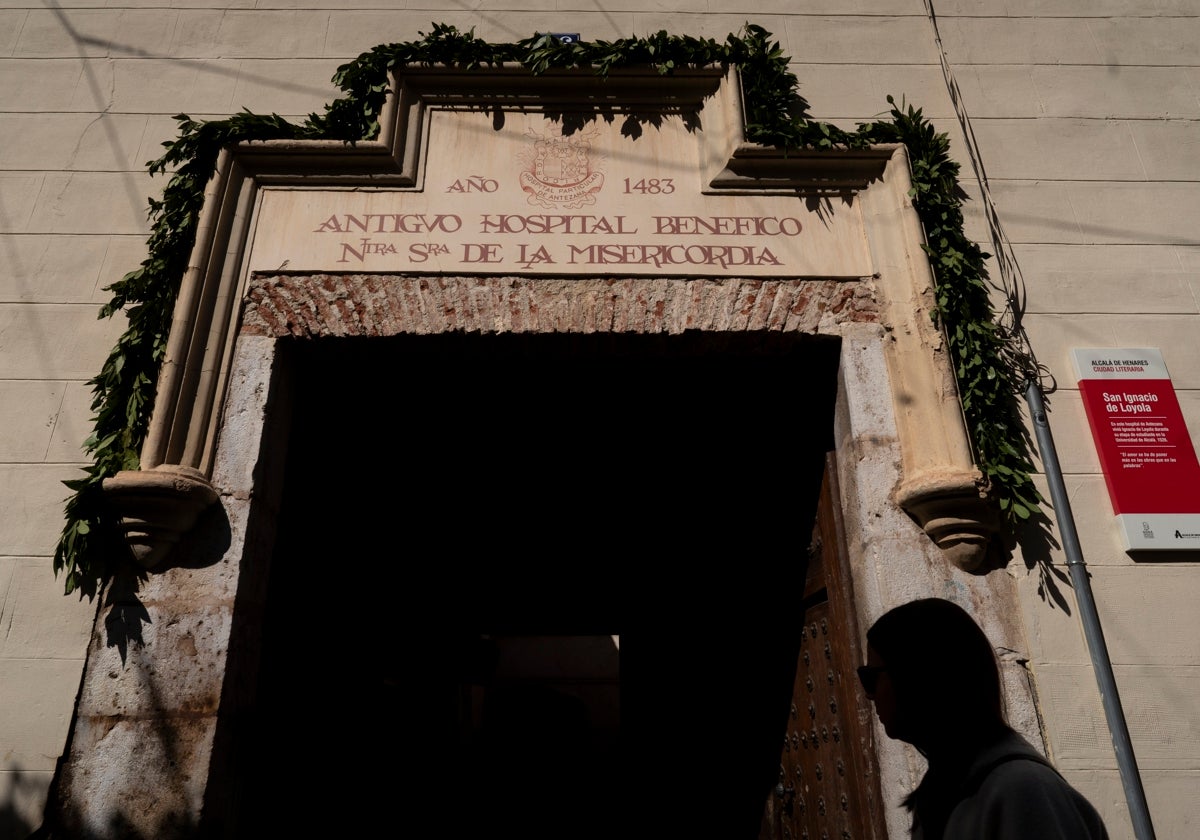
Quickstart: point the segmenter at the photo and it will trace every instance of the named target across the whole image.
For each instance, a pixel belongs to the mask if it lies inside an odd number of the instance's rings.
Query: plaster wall
[[[1191,604],[1200,592],[1200,557],[1187,552],[1134,562],[1123,549],[1068,355],[1075,346],[1159,346],[1168,363],[1193,443],[1200,441],[1199,242],[1193,223],[1200,208],[1197,57],[1189,42],[1199,24],[1194,7],[1102,9],[1093,4],[1058,4],[988,16],[964,5],[956,11],[940,7],[940,28],[950,65],[960,83],[1000,217],[1029,291],[1026,323],[1035,351],[1060,386],[1049,398],[1050,420],[1157,836],[1191,837],[1200,823],[1200,808],[1178,792],[1200,783],[1200,706],[1194,688],[1200,662],[1200,633]],[[1071,588],[1059,583],[1060,604],[1046,594],[1038,567],[1064,573],[1064,558],[1056,543],[1025,535],[1019,561],[1009,567],[1021,591],[1030,657],[1053,760],[1102,810],[1114,836],[1133,836]],[[985,226],[977,214],[975,225],[981,240]]]
[[[588,39],[610,39],[659,30],[721,38],[749,20],[771,30],[789,55],[814,115],[849,126],[883,112],[888,93],[918,106],[951,134],[967,192],[979,199],[923,2],[750,1],[735,14],[715,11],[703,0],[598,4],[583,0],[484,2],[469,11],[452,2],[303,2],[127,4],[6,0],[0,9],[0,452],[0,837],[22,837],[37,824],[56,760],[63,750],[96,605],[64,596],[49,569],[66,490],[60,483],[84,462],[78,445],[90,432],[88,386],[123,324],[94,318],[106,286],[137,266],[144,253],[146,196],[158,195],[163,181],[147,178],[143,165],[173,133],[175,113],[221,118],[241,108],[297,116],[320,109],[335,93],[328,80],[338,65],[382,41],[414,39],[434,21],[451,23],[491,40],[512,41],[540,30],[576,30]],[[1159,346],[1173,375],[1194,442],[1200,438],[1200,247],[1194,223],[1200,212],[1200,56],[1200,15],[1188,0],[1137,3],[1015,0],[1002,4],[960,0],[934,3],[946,57],[959,86],[1000,216],[1029,289],[1028,326],[1036,351],[1061,386],[1050,398],[1051,418],[1159,837],[1190,837],[1200,819],[1195,798],[1179,795],[1200,783],[1200,630],[1192,606],[1200,592],[1198,558],[1134,564],[1122,550],[1067,358],[1071,346]],[[1027,642],[1012,645],[1032,666],[1053,759],[1103,811],[1115,838],[1132,837],[1069,586],[1058,586],[1068,610],[1038,592],[1040,561],[1062,570],[1063,556],[1054,546],[1030,538],[1004,573],[1021,591]],[[917,593],[911,582],[864,596],[867,613]],[[991,251],[980,200],[972,204],[971,231]],[[936,579],[974,588],[1002,585],[956,574]],[[891,553],[881,544],[872,549],[881,569]]]

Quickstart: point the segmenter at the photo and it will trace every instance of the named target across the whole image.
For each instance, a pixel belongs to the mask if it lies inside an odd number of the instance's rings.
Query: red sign
[[[1075,349],[1074,356],[1081,394],[1113,506],[1129,550],[1200,550],[1200,466],[1171,381],[1159,351],[1147,348]]]

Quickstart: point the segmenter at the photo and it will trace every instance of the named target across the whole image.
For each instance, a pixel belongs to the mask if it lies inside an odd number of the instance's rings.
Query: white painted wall
[[[886,111],[885,94],[904,96],[954,136],[960,160],[966,162],[925,5],[914,0],[749,0],[731,14],[706,0],[497,0],[490,2],[263,0],[222,4],[181,0],[2,0],[0,18],[0,837],[20,837],[37,825],[46,789],[64,745],[95,605],[64,597],[49,568],[67,490],[59,482],[76,474],[90,427],[88,378],[94,375],[123,325],[95,319],[106,286],[137,266],[144,253],[146,196],[159,194],[164,180],[148,178],[143,165],[173,133],[172,113],[220,118],[241,108],[299,116],[318,109],[335,94],[329,79],[338,65],[380,42],[414,39],[434,21],[451,23],[494,41],[513,41],[539,30],[578,31],[589,41],[657,31],[722,38],[749,20],[773,32],[790,56],[814,115],[848,126]],[[1051,417],[1159,837],[1192,837],[1200,820],[1200,627],[1198,558],[1134,565],[1122,551],[1068,361],[1072,346],[1158,346],[1173,375],[1194,440],[1200,440],[1200,55],[1200,10],[1193,0],[956,0],[934,3],[948,60],[962,92],[1000,214],[1029,287],[1029,331],[1062,389],[1050,398]],[[1037,596],[1037,576],[1018,557],[1008,571],[1022,587],[1029,649],[1055,761],[1104,811],[1115,839],[1133,836],[1077,619]],[[979,207],[971,215],[972,232],[987,236]],[[967,166],[963,186],[978,197]]]

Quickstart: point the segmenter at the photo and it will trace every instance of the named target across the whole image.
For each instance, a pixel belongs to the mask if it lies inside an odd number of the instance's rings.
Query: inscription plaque
[[[860,210],[848,196],[816,198],[755,192],[705,194],[698,135],[681,117],[665,115],[630,132],[627,119],[599,117],[573,132],[538,112],[506,111],[497,129],[493,113],[442,108],[429,114],[420,189],[263,187],[260,198],[259,219],[250,265],[251,270],[408,272],[575,275],[859,277],[872,273]]]

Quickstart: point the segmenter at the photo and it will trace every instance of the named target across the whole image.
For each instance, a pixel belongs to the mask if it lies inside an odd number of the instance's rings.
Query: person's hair
[[[919,749],[936,735],[965,749],[988,742],[1009,729],[1005,720],[999,670],[992,646],[983,631],[966,611],[950,601],[928,597],[895,607],[877,620],[867,633],[867,642],[881,657],[893,687],[898,710],[906,725],[904,740],[911,738]],[[918,787],[902,802],[913,814],[913,830],[919,825],[926,840],[941,838],[962,778],[954,768],[935,768],[932,764]]]
[[[935,597],[908,602],[887,612],[874,623],[867,634],[867,642],[882,658],[899,700],[912,719],[941,727],[969,726],[976,731],[1005,725],[999,669],[991,644],[981,628],[965,610],[952,602]]]

